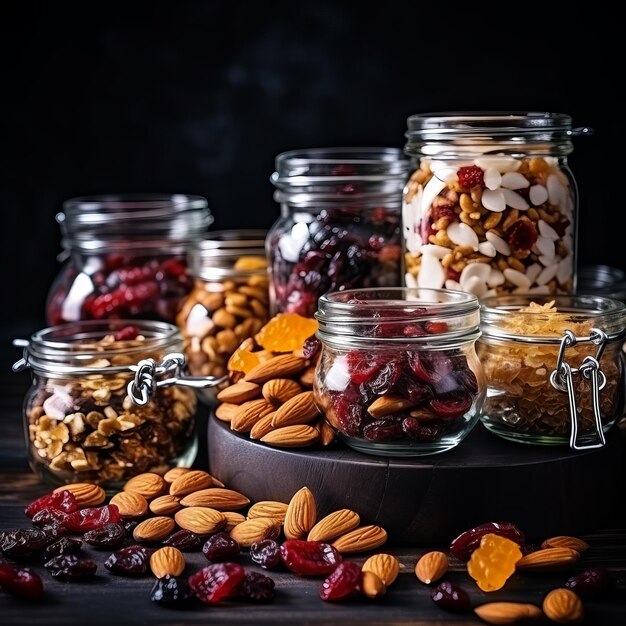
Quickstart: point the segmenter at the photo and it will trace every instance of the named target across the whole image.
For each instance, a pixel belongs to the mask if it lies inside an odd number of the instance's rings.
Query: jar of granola
[[[189,465],[195,459],[197,438],[194,424],[197,400],[194,388],[217,382],[210,379],[196,379],[183,376],[182,336],[174,325],[155,321],[97,321],[89,320],[55,326],[36,332],[28,341],[16,340],[15,345],[24,346],[24,357],[14,365],[15,372],[29,367],[33,373],[32,384],[24,400],[24,425],[30,465],[46,481],[58,484],[91,481],[114,487],[136,474],[148,471],[162,472],[175,465]]]
[[[266,231],[258,230],[213,231],[210,236],[192,246],[188,253],[188,264],[194,280],[194,287],[183,303],[176,319],[184,338],[184,350],[191,373],[198,376],[224,376],[227,372],[227,363],[232,354],[244,339],[254,336],[269,319],[269,303],[267,262],[264,249]],[[211,404],[215,399],[215,388],[202,391],[199,396]]]
[[[477,344],[477,351],[485,372],[487,392],[481,419],[489,430],[505,438],[518,442],[553,445],[569,445],[573,450],[604,446],[604,433],[621,417],[624,406],[624,366],[621,347],[626,330],[626,305],[621,301],[597,295],[568,295],[548,296],[523,294],[491,297],[481,299],[481,337]]]
[[[405,151],[412,159],[413,171],[403,191],[404,281],[407,286],[462,289],[480,297],[507,293],[570,294],[576,289],[577,188],[566,159],[573,149],[572,136],[591,132],[588,128],[572,129],[571,117],[557,113],[453,113],[416,114],[409,117]]]
[[[186,271],[186,253],[188,246],[204,236],[213,219],[204,197],[178,194],[171,195],[143,194],[144,195],[82,197],[67,200],[57,218],[61,228],[64,264],[49,290],[46,307],[47,322],[52,325],[85,319],[155,319],[173,323],[182,300],[192,288],[193,281]]]
[[[290,311],[309,318],[316,312],[318,296],[328,292],[353,288],[401,286],[401,242],[400,233],[402,189],[408,173],[408,162],[401,150],[389,148],[325,148],[290,151],[277,155],[276,170],[270,179],[277,188],[273,197],[281,206],[281,215],[267,234],[267,250],[271,278],[270,289],[272,314]]]
[[[352,290],[327,294],[319,298],[319,309],[315,316],[319,324],[317,335],[322,344],[322,351],[317,364],[314,389],[316,403],[338,435],[347,445],[361,452],[390,456],[418,456],[445,451],[459,444],[478,420],[485,391],[483,371],[475,351],[475,343],[479,335],[479,304],[476,297],[465,292],[419,288],[391,288]]]

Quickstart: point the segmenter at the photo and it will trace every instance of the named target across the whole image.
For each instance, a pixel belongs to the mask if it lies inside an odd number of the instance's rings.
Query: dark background
[[[85,194],[135,192],[195,193],[206,196],[216,220],[213,228],[269,227],[279,214],[269,181],[276,153],[295,148],[348,145],[403,146],[407,116],[420,112],[451,110],[546,110],[572,114],[575,126],[592,126],[594,137],[577,139],[570,163],[580,187],[579,262],[601,263],[626,269],[623,228],[617,221],[624,204],[624,167],[621,155],[624,130],[619,81],[623,75],[623,38],[616,18],[591,5],[578,15],[569,3],[374,2],[371,9],[361,2],[230,2],[115,3],[24,2],[4,11],[0,24],[3,132],[0,141],[1,264],[5,288],[0,309],[4,334],[32,332],[45,324],[43,309],[47,289],[58,271],[59,233],[54,217],[64,199]]]

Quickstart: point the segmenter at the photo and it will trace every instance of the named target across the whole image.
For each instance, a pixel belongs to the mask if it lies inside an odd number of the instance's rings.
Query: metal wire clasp
[[[181,353],[170,353],[164,357],[160,365],[153,359],[145,359],[140,361],[135,365],[129,366],[130,370],[135,372],[134,379],[129,382],[127,386],[128,395],[134,403],[140,406],[146,405],[157,388],[178,385],[199,389],[215,386],[226,380],[226,376],[218,378],[211,376],[187,376],[182,373],[185,365],[185,356]]]
[[[550,382],[554,388],[568,395],[568,399],[571,424],[569,444],[571,449],[580,450],[599,448],[605,446],[605,441],[600,408],[599,393],[606,384],[606,377],[601,368],[600,361],[608,340],[607,334],[601,330],[593,328],[589,337],[577,338],[572,331],[566,330],[561,341],[556,366],[550,376]],[[596,433],[599,441],[597,443],[583,444],[577,444],[578,432],[578,410],[576,400],[573,376],[577,373],[590,382],[592,403]],[[589,341],[598,346],[595,357],[589,356],[584,358],[579,368],[572,368],[567,362],[565,356],[566,349],[584,341]]]

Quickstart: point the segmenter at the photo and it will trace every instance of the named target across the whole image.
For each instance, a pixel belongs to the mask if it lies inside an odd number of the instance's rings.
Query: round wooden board
[[[596,450],[575,452],[565,448],[533,446],[509,442],[489,433],[480,423],[456,449],[436,455],[418,458],[392,458],[371,456],[356,452],[339,443],[328,448],[302,449],[278,449],[249,439],[230,430],[228,425],[211,416],[208,425],[209,471],[231,488],[242,492],[253,501],[268,500],[287,502],[298,489],[307,485],[315,495],[319,518],[340,508],[350,508],[359,513],[364,523],[378,523],[388,531],[390,542],[398,545],[445,544],[465,529],[489,521],[509,521],[517,524],[531,541],[539,541],[553,535],[586,533],[612,524],[623,514],[624,486],[623,446],[617,428],[608,434],[606,447]]]

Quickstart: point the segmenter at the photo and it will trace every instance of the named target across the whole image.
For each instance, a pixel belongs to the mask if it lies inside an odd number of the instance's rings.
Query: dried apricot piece
[[[515,571],[515,564],[521,559],[522,555],[519,545],[510,539],[489,532],[483,536],[479,547],[473,551],[467,566],[467,571],[482,591],[490,592],[502,588],[508,579]]]
[[[239,347],[232,355],[228,362],[228,369],[231,371],[235,371],[247,373],[260,363],[258,356],[254,353],[244,348]]]
[[[304,317],[296,313],[287,312],[278,314],[262,327],[256,337],[256,341],[265,349],[277,352],[289,352],[301,348],[305,340],[315,333],[318,327],[316,319]]]

